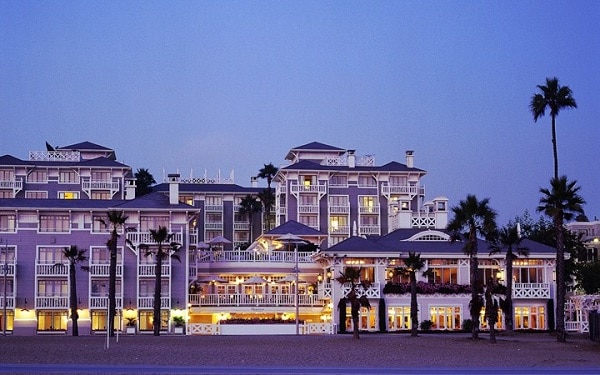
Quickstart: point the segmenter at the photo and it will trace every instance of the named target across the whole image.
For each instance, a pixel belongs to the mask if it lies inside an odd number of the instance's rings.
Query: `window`
[[[92,247],[91,249],[90,256],[89,260],[91,264],[110,264],[110,251],[105,247]],[[122,264],[122,248],[118,247],[117,250],[117,264]]]
[[[28,199],[47,199],[48,197],[48,192],[46,191],[26,191],[25,193],[25,197]]]
[[[205,204],[208,205],[222,205],[222,197],[220,196],[206,196],[205,200]],[[238,199],[239,199],[237,204],[239,204],[242,198],[243,197],[238,197]]]
[[[3,232],[14,232],[16,227],[16,218],[14,214],[0,214],[0,231]]]
[[[183,203],[194,206],[194,199],[193,195],[180,195],[179,200],[182,204]]]
[[[359,313],[359,330],[364,330],[373,331],[377,329],[378,315],[378,306],[372,306],[370,310],[364,307],[361,307]],[[351,332],[353,330],[353,326],[351,316],[351,308],[347,306],[346,311],[346,330]]]
[[[37,260],[39,264],[54,264],[67,262],[62,253],[63,247],[40,247],[38,250],[38,258]]]
[[[348,183],[347,178],[347,176],[343,175],[335,175],[330,177],[330,186],[333,187],[346,187]]]
[[[0,190],[0,198],[13,198],[13,191],[11,190]]]
[[[428,282],[435,284],[443,284],[448,283],[453,284],[457,284],[458,280],[458,268],[456,260],[434,259],[428,261]]]
[[[0,181],[13,181],[14,179],[14,171],[12,170],[0,169]]]
[[[442,330],[453,330],[461,328],[461,306],[430,306],[430,320],[434,323],[432,328]]]
[[[109,279],[93,279],[91,282],[91,297],[107,297],[109,288]],[[115,294],[117,298],[121,298],[121,281],[118,277],[116,281]]]
[[[33,170],[27,177],[27,182],[30,183],[47,183],[48,181],[48,175],[47,170]]]
[[[68,192],[58,192],[58,198],[61,199],[79,199],[79,192],[74,192],[70,191]]]
[[[38,286],[37,297],[68,297],[68,280],[64,279],[59,280],[38,280]]]
[[[139,318],[139,327],[140,331],[149,331],[153,330],[153,311],[149,310],[141,310]],[[168,311],[164,310],[161,310],[161,330],[166,330],[168,327],[168,322],[169,318]]]
[[[155,285],[155,280],[140,280],[139,285],[139,297],[154,297]],[[161,280],[161,297],[165,297],[169,296],[169,280]]]
[[[388,309],[388,330],[392,331],[399,330],[407,330],[411,329],[410,306],[399,306],[395,307],[391,306]]]
[[[361,207],[372,208],[374,208],[378,206],[378,202],[377,197],[373,196],[360,196],[359,199],[359,203]]]
[[[140,230],[143,232],[149,231],[151,229],[157,230],[160,227],[164,227],[168,229],[170,228],[169,223],[169,218],[165,216],[142,216],[140,219]]]
[[[112,195],[111,196],[110,192],[104,191],[92,191],[90,199],[101,200],[106,200],[111,199]]]
[[[64,184],[68,183],[75,184],[79,183],[79,178],[78,174],[74,171],[60,171],[59,174],[59,183],[63,183]]]
[[[389,178],[389,182],[390,186],[406,186],[407,184],[407,177],[405,176],[390,176]]]
[[[514,260],[513,263],[513,279],[515,283],[544,283],[544,268],[542,262],[538,260]]]
[[[300,176],[300,181],[303,186],[308,190],[309,189],[311,185],[316,185],[317,183],[317,181],[316,176],[306,175],[302,175],[304,176]]]
[[[361,187],[376,187],[377,185],[377,183],[374,177],[372,176],[359,176],[358,179],[358,186]]]
[[[307,226],[314,228],[318,228],[319,226],[318,221],[318,217],[315,215],[300,215],[299,220],[299,222]]]
[[[302,194],[304,195],[300,195],[300,205],[304,205],[302,206],[309,205],[317,205],[318,203],[317,195],[313,194]]]
[[[64,311],[38,311],[38,320],[37,329],[40,331],[62,331],[67,329],[68,314],[66,310]]]
[[[69,232],[70,228],[70,221],[68,215],[40,215],[39,232]]]
[[[330,233],[342,233],[349,234],[349,230],[350,230],[348,222],[348,216],[331,216],[330,219]]]
[[[514,308],[515,316],[515,329],[538,329],[542,330],[546,328],[545,321],[545,306],[520,306]]]
[[[111,176],[110,172],[104,171],[92,171],[91,174],[91,180],[94,181],[111,181]]]
[[[12,331],[14,326],[14,311],[12,310],[6,310],[6,330],[8,331]],[[4,309],[0,309],[0,330],[4,330],[3,326],[5,321],[4,314]]]

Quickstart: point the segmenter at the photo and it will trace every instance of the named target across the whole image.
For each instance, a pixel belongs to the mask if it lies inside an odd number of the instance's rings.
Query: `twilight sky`
[[[135,168],[148,168],[159,182],[164,172],[200,176],[207,170],[210,177],[235,171],[235,182],[245,186],[266,162],[279,166],[290,148],[314,141],[357,150],[357,155],[374,154],[378,165],[394,160],[405,163],[405,150],[415,150],[415,166],[429,171],[424,181],[428,200],[441,195],[448,197],[452,207],[469,194],[490,198],[490,205],[498,211],[500,226],[528,209],[536,219],[540,187],[548,187],[553,168],[549,114],[534,123],[527,103],[547,77],[557,76],[561,84],[570,86],[579,108],[561,112],[557,120],[559,172],[579,181],[589,218],[600,217],[600,169],[598,163],[600,104],[600,2],[596,1],[224,1],[0,1],[0,155],[9,154],[26,159],[30,150],[45,150],[45,140],[58,147],[88,141],[114,148],[119,160]]]

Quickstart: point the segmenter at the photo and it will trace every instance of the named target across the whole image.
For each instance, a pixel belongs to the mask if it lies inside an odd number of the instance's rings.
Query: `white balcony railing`
[[[248,222],[234,222],[234,230],[249,230],[250,226]]]
[[[550,283],[514,283],[513,288],[513,298],[543,298],[545,299],[550,298]]]
[[[107,309],[108,307],[108,298],[107,296],[97,297],[99,296],[94,296],[89,298],[89,308],[92,309]],[[123,301],[122,297],[117,296],[116,299],[116,308],[120,310],[123,306],[122,300]]]
[[[360,214],[379,214],[380,212],[380,206],[378,205],[374,205],[376,206],[360,206],[359,209]]]
[[[142,265],[138,265],[138,276],[150,276],[154,277],[155,275],[156,269],[156,265],[152,264],[144,264]],[[161,267],[161,276],[166,277],[170,276],[170,271],[171,269],[170,264],[162,264]]]
[[[313,184],[309,185],[299,184],[293,184],[290,186],[290,190],[292,194],[303,193],[316,193],[325,194],[326,192],[326,188],[327,188],[326,184]]]
[[[298,212],[301,214],[318,214],[319,212],[319,205],[298,205]]]
[[[204,207],[204,211],[207,212],[222,212],[223,210],[223,205],[221,204],[214,205],[214,204],[212,205],[205,205]]]
[[[248,294],[237,294],[191,294],[189,297],[189,303],[193,306],[291,306],[295,306],[295,295],[291,294]],[[323,302],[319,300],[318,294],[299,294],[298,301],[299,306],[322,306]]]
[[[15,297],[13,296],[7,296],[5,297],[0,295],[0,308],[2,308],[6,307],[6,309],[14,309],[15,305]],[[5,302],[6,300],[6,304],[5,306]]]
[[[365,235],[380,234],[380,226],[378,225],[360,225],[359,228],[359,234],[361,235]]]
[[[208,222],[204,224],[205,229],[208,230],[222,230],[223,228],[223,223],[221,222]]]
[[[108,264],[96,264],[92,263],[89,267],[89,271],[91,276],[105,277],[109,277],[110,275],[109,268],[110,270],[110,265]],[[123,265],[117,263],[116,272],[117,277],[121,277],[123,273]]]
[[[23,179],[19,177],[20,178],[15,178],[11,180],[0,180],[0,189],[6,189],[21,190],[23,186]]]
[[[340,234],[349,235],[350,233],[350,226],[348,225],[343,225],[335,227],[330,227],[329,232],[331,234]]]
[[[235,249],[237,250],[213,251],[200,251],[198,254],[198,263],[225,262],[242,262],[287,263],[291,264],[295,262],[295,251],[283,251],[259,252]],[[298,251],[298,263],[314,263],[312,256],[316,253],[312,251]]]
[[[101,190],[118,191],[120,185],[118,181],[106,180],[84,180],[82,183],[82,188],[84,191],[97,190]]]
[[[143,309],[153,308],[154,298],[155,297],[138,297],[138,308]],[[161,309],[169,309],[170,307],[170,297],[161,296]]]
[[[36,266],[36,274],[39,276],[68,276],[69,268],[68,264],[41,264],[37,263]]]
[[[349,214],[350,210],[350,206],[348,205],[331,205],[330,204],[329,209],[330,214]]]
[[[149,231],[142,232],[127,232],[127,238],[133,245],[136,249],[140,244],[152,245],[156,245]],[[182,233],[174,233],[173,237],[172,237],[171,241],[182,244],[183,237]]]
[[[44,297],[36,297],[35,302],[35,309],[65,309],[69,307],[69,298],[66,296],[46,296]]]

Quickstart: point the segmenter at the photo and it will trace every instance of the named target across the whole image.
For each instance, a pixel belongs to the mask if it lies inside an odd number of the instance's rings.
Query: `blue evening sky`
[[[535,218],[540,186],[548,186],[553,169],[549,115],[534,123],[527,104],[545,78],[555,76],[572,89],[579,109],[562,111],[557,119],[560,173],[579,181],[589,218],[600,217],[600,176],[598,164],[600,104],[600,1],[136,1],[0,1],[0,153],[26,158],[29,150],[44,150],[45,140],[58,147],[87,140],[116,149],[118,159],[136,169],[147,167],[157,180],[178,169],[183,177],[218,174],[235,170],[235,182],[245,186],[265,163],[282,164],[288,149],[314,141],[356,150],[358,155],[374,154],[378,165],[394,160],[405,163],[405,150],[415,150],[415,166],[429,171],[424,181],[428,200],[440,195],[449,197],[451,207],[468,194],[491,198],[490,205],[499,212],[499,225],[529,209]]]

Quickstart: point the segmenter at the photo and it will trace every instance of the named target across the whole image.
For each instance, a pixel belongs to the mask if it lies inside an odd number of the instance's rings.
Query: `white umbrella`
[[[263,284],[268,282],[268,281],[261,277],[257,275],[250,277],[250,278],[242,283],[246,284]]]
[[[200,241],[197,246],[198,249],[207,249],[211,246],[206,243],[202,241]]]
[[[288,275],[283,278],[277,281],[277,283],[287,283],[296,282],[296,276],[294,275]],[[304,282],[306,281],[299,280],[299,282]]]
[[[274,239],[280,242],[291,243],[306,243],[307,241],[298,236],[291,233],[286,234]]]
[[[222,278],[221,278],[217,275],[208,275],[203,277],[198,280],[200,282],[208,282],[225,283],[229,281]]]
[[[210,245],[229,244],[233,243],[232,242],[224,237],[222,236],[218,236],[214,238],[207,242]]]

